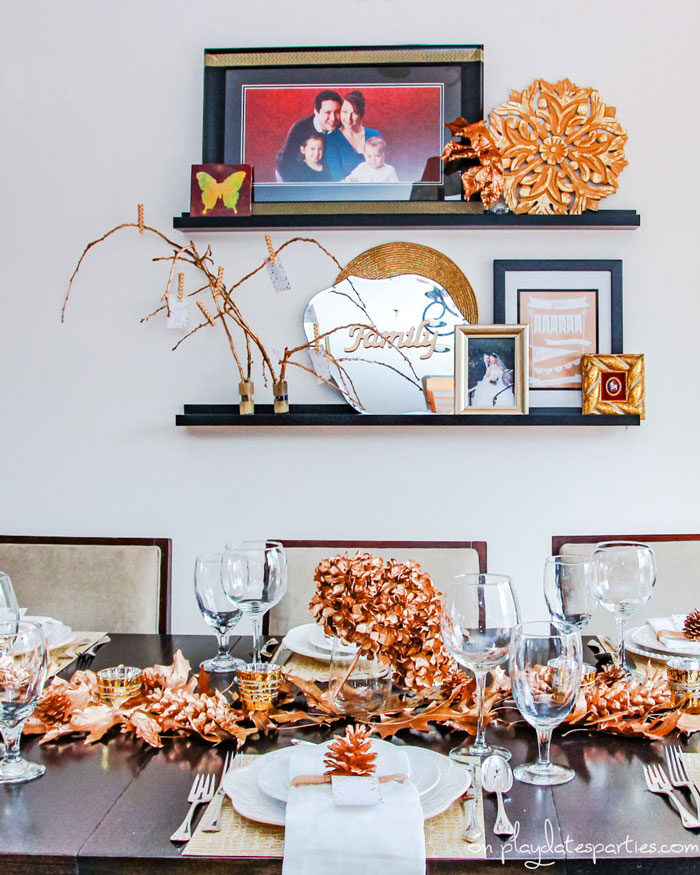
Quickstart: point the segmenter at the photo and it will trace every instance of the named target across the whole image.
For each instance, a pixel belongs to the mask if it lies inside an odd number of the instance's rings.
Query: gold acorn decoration
[[[696,609],[687,614],[684,624],[683,631],[686,638],[695,641],[700,640],[700,610]]]
[[[325,774],[349,776],[368,776],[374,773],[376,766],[376,753],[371,750],[370,728],[366,726],[348,726],[345,737],[340,737],[330,744],[324,762],[326,769]]]

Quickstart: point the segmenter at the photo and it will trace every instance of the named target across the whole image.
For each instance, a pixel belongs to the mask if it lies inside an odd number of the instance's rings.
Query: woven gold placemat
[[[329,677],[329,661],[318,660],[294,653],[293,652],[291,657],[284,665],[284,669],[285,673],[293,674],[304,680],[311,681],[323,681],[327,682]]]
[[[50,667],[47,676],[52,677],[57,674],[77,659],[80,654],[94,645],[106,637],[106,632],[85,631],[81,632],[76,632],[72,641],[60,648],[50,650]]]
[[[691,753],[685,752],[683,758],[691,780],[696,786],[700,786],[700,753]]]
[[[284,828],[280,826],[270,826],[251,821],[241,816],[233,808],[227,796],[223,806],[220,832],[212,833],[203,832],[199,826],[182,852],[183,856],[250,857],[282,857],[284,849]],[[426,857],[430,859],[485,859],[485,846],[483,842],[470,844],[460,839],[464,823],[464,813],[460,804],[457,800],[443,813],[425,822]],[[484,812],[479,769],[477,767],[477,815],[484,834]],[[254,761],[255,755],[238,755],[244,766]],[[206,815],[201,818],[200,823],[206,822]]]

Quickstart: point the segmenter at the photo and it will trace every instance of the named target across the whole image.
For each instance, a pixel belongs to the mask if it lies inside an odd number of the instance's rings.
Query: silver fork
[[[223,783],[226,776],[231,769],[240,766],[241,762],[240,758],[237,754],[233,754],[229,751],[226,756],[218,788],[210,805],[205,813],[201,827],[203,832],[218,832],[221,828],[221,812],[225,794]]]
[[[648,790],[654,793],[665,795],[673,802],[680,815],[683,826],[688,829],[700,827],[700,820],[694,817],[677,798],[673,794],[671,785],[663,769],[660,765],[644,765],[644,771],[645,779]]]
[[[190,804],[190,808],[184,820],[177,830],[171,836],[169,840],[175,842],[188,841],[191,837],[191,821],[198,805],[212,800],[215,780],[214,774],[206,775],[203,774],[196,777],[190,790],[187,800]]]
[[[691,792],[698,816],[700,816],[700,794],[694,783],[692,782],[688,773],[681,748],[677,746],[667,746],[665,750],[669,775],[672,785],[677,788],[685,787]]]

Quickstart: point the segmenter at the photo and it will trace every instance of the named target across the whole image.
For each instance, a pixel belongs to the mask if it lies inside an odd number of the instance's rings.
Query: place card
[[[379,780],[375,777],[343,776],[333,775],[331,780],[333,801],[336,806],[372,805],[384,802]]]
[[[188,304],[186,300],[177,298],[169,301],[170,309],[170,315],[167,319],[167,328],[183,329],[187,327],[189,318],[188,309]]]
[[[275,291],[280,292],[291,291],[291,285],[286,273],[285,269],[278,257],[275,261],[271,260],[267,262],[267,270]]]

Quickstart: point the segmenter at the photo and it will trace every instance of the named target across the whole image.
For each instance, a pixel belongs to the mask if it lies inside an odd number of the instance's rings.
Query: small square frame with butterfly
[[[191,180],[190,215],[200,217],[226,216],[231,217],[249,216],[251,212],[251,200],[253,167],[247,164],[201,164],[192,166]]]

